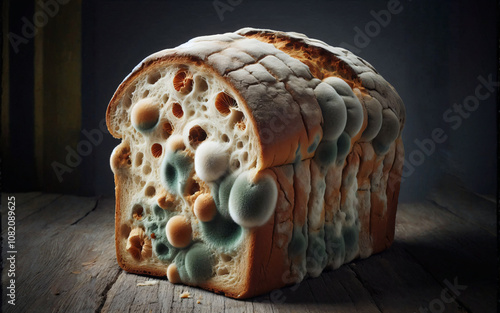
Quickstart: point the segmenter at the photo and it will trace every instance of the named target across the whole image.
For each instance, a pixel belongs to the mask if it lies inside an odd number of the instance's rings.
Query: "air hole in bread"
[[[136,88],[136,85],[132,85],[134,86],[129,87],[124,96],[123,103],[123,104],[125,108],[129,108],[131,106],[132,102],[132,96]]]
[[[236,145],[238,149],[244,148],[243,147],[244,145],[242,141],[238,141]]]
[[[242,157],[242,159],[245,163],[248,159],[248,152],[244,151],[246,152],[243,152]]]
[[[148,82],[150,84],[155,84],[161,77],[161,73],[159,72],[154,72],[156,73],[151,73],[148,77],[147,83]]]
[[[219,268],[217,271],[217,275],[221,276],[224,275],[228,275],[229,273],[228,269],[226,268]]]
[[[138,152],[136,155],[135,160],[135,166],[141,166],[143,161],[143,158],[144,156],[142,152]]]
[[[131,96],[125,96],[122,102],[122,104],[125,108],[129,108],[130,107],[132,103]]]
[[[240,111],[238,111],[234,110],[231,115],[230,122],[231,128],[232,128],[237,124],[242,122],[244,126],[244,114]]]
[[[141,187],[144,187],[146,183],[145,181],[141,181],[140,184]]]
[[[188,116],[193,116],[195,114],[194,110],[189,110],[188,112]]]
[[[132,217],[136,220],[142,220],[144,212],[144,208],[141,205],[137,204],[132,208]]]
[[[185,94],[185,93],[189,93],[192,90],[193,80],[189,73],[188,75],[187,70],[181,69],[176,74],[173,79],[173,85],[175,90]]]
[[[146,175],[150,173],[151,173],[152,170],[150,165],[148,164],[147,164],[143,166],[143,173]]]
[[[162,99],[163,103],[167,103],[169,99],[169,95],[168,94],[164,94],[162,97]]]
[[[153,157],[157,158],[161,156],[162,154],[162,148],[161,144],[156,143],[154,144],[153,144],[151,148],[151,152],[153,156]]]
[[[174,116],[178,118],[182,118],[182,117],[184,113],[182,107],[179,103],[174,103],[172,107],[172,112]]]
[[[234,158],[231,162],[231,168],[234,170],[236,170],[240,168],[240,164],[241,165],[239,160],[235,158],[235,160]]]
[[[202,142],[207,138],[207,134],[203,128],[197,125],[191,128],[189,132],[189,139],[190,145],[194,148],[195,148]]]
[[[223,262],[230,262],[232,259],[232,257],[226,254],[221,254],[221,258]]]
[[[241,130],[243,131],[244,129],[245,131],[246,125],[244,122],[245,121],[240,121],[236,123],[236,127]]]
[[[221,139],[225,142],[229,142],[230,140],[230,139],[227,134],[223,134],[221,137]]]
[[[142,98],[146,98],[149,94],[149,90],[145,90],[142,95]]]
[[[231,108],[237,106],[236,100],[224,92],[221,92],[216,96],[215,101],[215,106],[218,111],[223,115],[227,115],[231,112]]]
[[[204,91],[208,90],[208,85],[206,81],[203,77],[199,76],[198,75],[195,79],[195,87],[196,91],[200,92],[204,92]]]
[[[168,254],[169,250],[168,246],[162,243],[158,243],[155,247],[155,250],[157,254],[162,255]]]
[[[145,195],[148,197],[152,197],[156,194],[156,190],[154,186],[148,186],[145,190]]]
[[[173,128],[170,122],[168,121],[167,121],[163,123],[162,127],[163,133],[162,131],[162,136],[164,139],[168,139],[169,137],[173,132]]]
[[[189,194],[192,195],[193,195],[200,190],[200,186],[199,186],[198,182],[194,181],[193,182],[190,187]]]
[[[206,111],[209,109],[204,105],[201,106],[202,111]]]
[[[134,183],[137,185],[139,185],[140,181],[140,177],[139,176],[135,176],[134,179]]]
[[[128,224],[122,224],[120,230],[120,234],[122,238],[128,238],[129,234],[130,234],[131,228]]]

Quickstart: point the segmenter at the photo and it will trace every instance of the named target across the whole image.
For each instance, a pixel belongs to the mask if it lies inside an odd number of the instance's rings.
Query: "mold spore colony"
[[[218,273],[230,276],[228,270],[238,257],[238,247],[246,228],[263,225],[273,213],[276,202],[276,185],[272,178],[261,174],[256,178],[250,169],[255,167],[256,160],[249,134],[253,129],[228,87],[215,80],[211,74],[183,66],[173,65],[138,79],[134,87],[129,90],[116,114],[119,118],[116,130],[121,132],[123,141],[114,151],[111,158],[111,167],[118,178],[127,177],[124,196],[131,205],[122,209],[120,221],[121,244],[126,246],[125,262],[139,263],[146,268],[164,264],[168,278],[174,281],[197,285]],[[237,279],[236,272],[233,278],[226,276],[225,280]]]

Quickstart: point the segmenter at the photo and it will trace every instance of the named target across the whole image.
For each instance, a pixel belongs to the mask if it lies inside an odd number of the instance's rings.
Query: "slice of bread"
[[[396,210],[404,155],[401,134],[405,118],[404,106],[396,91],[367,62],[344,49],[333,47],[300,34],[245,28],[233,33],[195,38],[177,48],[164,50],[147,57],[125,79],[114,94],[107,111],[107,124],[112,136],[122,139],[110,159],[116,182],[116,252],[119,265],[128,272],[167,277],[172,282],[196,286],[237,298],[246,298],[301,281],[308,276],[318,276],[326,268],[336,268],[358,257],[364,258],[387,248],[393,242]]]

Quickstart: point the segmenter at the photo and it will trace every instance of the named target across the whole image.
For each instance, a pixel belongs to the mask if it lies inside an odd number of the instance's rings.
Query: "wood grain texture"
[[[400,204],[396,230],[398,240],[423,268],[429,273],[444,287],[444,279],[453,282],[456,278],[460,285],[468,286],[457,298],[457,302],[472,312],[496,312],[497,284],[496,280],[497,262],[497,237],[477,225],[475,219],[464,219],[453,213],[448,210],[428,202],[413,204]],[[470,202],[461,206],[470,211],[474,204]],[[495,211],[495,206],[491,202],[490,210]]]
[[[429,201],[418,203],[400,205],[397,217],[396,240],[390,249],[366,259],[356,261],[333,271],[327,271],[320,276],[246,301],[232,299],[197,288],[171,284],[166,279],[135,275],[122,271],[116,263],[114,244],[114,200],[77,197],[52,194],[29,193],[16,195],[16,211],[19,215],[16,243],[18,252],[16,266],[16,307],[8,305],[3,292],[3,312],[10,312],[252,312],[312,312],[399,312],[440,311],[442,302],[444,312],[496,312],[496,238],[475,219],[464,215],[460,211],[474,206],[474,201],[454,207],[455,212]],[[446,282],[453,282],[466,286],[457,296],[451,293]],[[446,304],[441,300],[443,295],[453,295]],[[191,297],[183,299],[179,295],[187,290]],[[137,286],[147,281],[154,281],[150,286]],[[495,210],[492,205],[483,210]],[[11,194],[2,194],[3,200]],[[3,278],[5,284],[6,274],[4,269]]]

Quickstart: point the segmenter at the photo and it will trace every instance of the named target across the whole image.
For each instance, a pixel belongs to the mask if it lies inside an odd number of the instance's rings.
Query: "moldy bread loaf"
[[[396,210],[404,154],[401,133],[405,119],[404,105],[394,88],[380,76],[368,62],[341,48],[335,48],[301,34],[259,29],[245,28],[236,32],[195,38],[176,48],[161,51],[146,58],[129,74],[117,89],[107,109],[107,124],[112,136],[122,139],[110,159],[116,186],[116,252],[119,265],[128,272],[167,277],[171,282],[196,286],[237,298],[246,298],[301,281],[308,276],[318,276],[326,268],[336,268],[358,257],[365,258],[388,247],[393,242]]]

